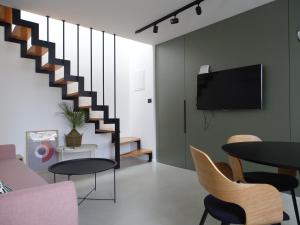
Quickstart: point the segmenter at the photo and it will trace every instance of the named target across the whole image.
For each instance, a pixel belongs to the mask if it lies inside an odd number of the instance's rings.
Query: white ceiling
[[[157,44],[174,38],[206,26],[241,13],[272,1],[274,0],[206,0],[201,3],[203,13],[200,17],[196,15],[194,7],[178,15],[180,23],[172,26],[167,20],[159,25],[159,32],[156,34],[153,33],[151,28],[139,34],[135,34],[135,30],[140,28],[193,1],[194,0],[84,0],[86,1],[78,0],[0,0],[2,4],[25,10],[34,13],[42,15],[48,15],[57,19],[64,19],[69,22],[76,24],[78,23],[87,27],[92,27],[97,30],[103,30],[109,33],[115,33],[119,36],[151,44]]]

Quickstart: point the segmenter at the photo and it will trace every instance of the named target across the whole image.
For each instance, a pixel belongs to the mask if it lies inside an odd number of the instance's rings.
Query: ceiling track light
[[[174,18],[171,18],[170,21],[171,24],[175,24],[179,23],[179,20],[176,16],[175,14]]]
[[[199,3],[195,9],[197,15],[201,15],[202,14],[202,10],[200,6],[200,5]]]
[[[157,33],[158,31],[158,27],[157,25],[162,22],[169,19],[171,24],[175,24],[179,23],[179,19],[177,17],[178,14],[192,7],[196,6],[195,10],[196,10],[197,15],[200,15],[202,12],[202,10],[199,4],[205,0],[196,0],[188,4],[177,10],[176,10],[169,14],[147,25],[137,30],[135,33],[136,34],[140,33],[148,29],[153,27],[153,33]],[[171,18],[173,19],[170,19]]]
[[[153,27],[153,33],[158,33],[158,27],[159,26],[155,25]]]

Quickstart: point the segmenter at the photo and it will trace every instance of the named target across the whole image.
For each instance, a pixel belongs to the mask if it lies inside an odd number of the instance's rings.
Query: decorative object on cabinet
[[[27,159],[27,163],[30,168],[36,171],[47,171],[48,167],[53,164],[57,162],[57,156],[56,149],[58,145],[58,131],[56,130],[46,130],[44,131],[30,131],[26,132],[26,149],[27,153],[26,155]]]

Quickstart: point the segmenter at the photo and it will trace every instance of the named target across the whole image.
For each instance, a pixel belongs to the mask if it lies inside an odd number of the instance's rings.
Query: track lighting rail
[[[136,31],[135,30],[135,34],[141,33],[142,32],[152,27],[157,27],[157,23],[158,24],[166,20],[167,20],[172,17],[175,17],[180,13],[196,5],[198,5],[205,0],[196,0],[186,5],[181,8],[174,11],[175,12],[170,13],[167,15],[149,24],[144,27],[141,28]],[[155,33],[157,33],[156,31]]]

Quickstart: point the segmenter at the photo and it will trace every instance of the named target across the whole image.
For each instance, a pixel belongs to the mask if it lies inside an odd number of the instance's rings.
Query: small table
[[[83,201],[88,200],[112,200],[116,203],[116,189],[115,168],[117,164],[114,160],[113,160],[102,158],[85,158],[81,159],[76,159],[59,162],[54,164],[48,168],[48,171],[54,174],[54,184],[56,181],[56,174],[66,175],[68,176],[68,180],[70,180],[70,176],[75,175],[79,175],[94,174],[95,178],[94,183],[94,188],[87,194],[83,197],[81,197],[77,198],[82,200],[77,204],[80,205]],[[114,171],[113,175],[114,185],[114,198],[110,199],[90,198],[87,197],[94,191],[96,191],[97,185],[97,173],[105,171],[111,169],[115,170]]]
[[[71,148],[73,147],[61,146],[57,147],[56,150],[59,154],[59,161],[70,159],[71,158],[66,158],[66,155],[69,155],[78,156],[80,153],[84,155],[85,154],[84,158],[86,158],[86,154],[84,153],[89,153],[89,157],[91,158],[95,158],[95,152],[98,146],[95,144],[84,144],[79,147]],[[77,157],[75,158],[80,158],[78,157]],[[82,156],[81,158],[83,158]]]
[[[292,142],[276,142],[265,141],[261,142],[244,142],[227,144],[222,147],[224,151],[230,155],[244,160],[275,167],[287,168],[288,169],[300,170],[300,143]]]

